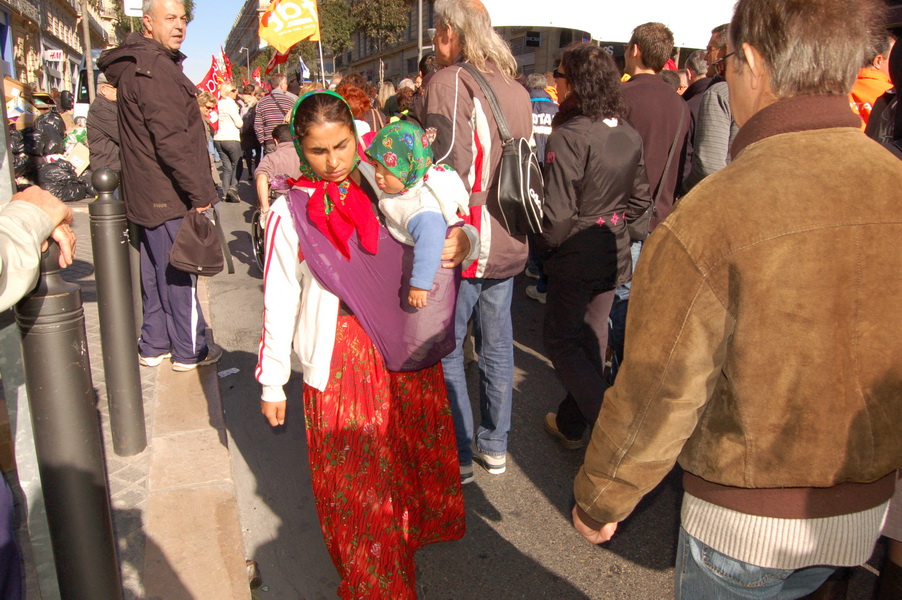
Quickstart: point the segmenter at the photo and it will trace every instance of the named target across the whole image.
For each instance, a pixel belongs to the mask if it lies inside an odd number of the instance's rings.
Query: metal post
[[[132,284],[134,321],[135,327],[135,339],[140,338],[143,322],[143,308],[141,274],[140,251],[140,243],[142,226],[128,221],[130,271]],[[123,196],[123,190],[120,188],[120,195]]]
[[[81,0],[82,26],[85,63],[88,84],[89,102],[93,103],[95,96],[95,84],[92,47],[90,39],[90,28],[88,6],[87,0]]]
[[[62,280],[58,263],[59,247],[53,242],[42,258],[40,279],[34,292],[16,306],[16,318],[22,342],[26,384],[34,429],[36,453],[62,598],[99,598],[117,600],[122,599],[122,589],[98,417],[95,407],[80,287]]]
[[[130,456],[140,453],[147,445],[142,391],[137,356],[129,258],[129,243],[124,203],[112,194],[120,182],[117,173],[105,166],[93,172],[92,184],[99,194],[97,199],[89,205],[91,237],[96,277],[101,338],[113,447],[118,456]]]
[[[417,18],[418,22],[418,66],[422,59],[423,53],[423,20],[422,16],[423,4],[423,0],[418,0]]]

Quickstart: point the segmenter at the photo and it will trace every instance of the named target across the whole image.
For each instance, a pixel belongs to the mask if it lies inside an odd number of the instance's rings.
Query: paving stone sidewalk
[[[69,204],[76,212],[73,228],[78,238],[75,263],[63,272],[64,279],[81,285],[92,377],[100,415],[115,531],[118,543],[125,600],[160,598],[167,600],[251,598],[247,580],[215,365],[187,373],[173,373],[166,362],[159,367],[140,369],[148,446],[143,452],[129,458],[116,455],[113,448],[103,361],[88,209],[91,199]],[[199,286],[205,315],[210,315],[205,285]]]

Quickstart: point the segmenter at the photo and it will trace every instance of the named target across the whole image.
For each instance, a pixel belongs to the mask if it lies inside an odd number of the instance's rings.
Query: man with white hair
[[[738,0],[730,27],[726,67],[733,116],[741,128],[733,146],[734,161],[693,189],[648,240],[633,281],[626,359],[613,387],[608,390],[575,486],[574,526],[592,543],[606,542],[639,502],[680,460],[684,491],[675,578],[676,599],[799,598],[816,590],[837,566],[858,566],[869,559],[880,532],[902,460],[902,342],[901,255],[896,247],[902,228],[898,205],[902,163],[859,131],[860,118],[849,110],[847,97],[861,62],[876,4],[868,0]]]
[[[117,91],[123,190],[128,220],[143,227],[140,242],[143,309],[143,325],[138,343],[139,361],[143,366],[154,367],[171,357],[173,371],[188,371],[219,361],[222,350],[206,341],[206,325],[196,293],[197,276],[176,269],[169,264],[169,253],[184,217],[189,210],[206,211],[219,201],[210,169],[206,132],[196,97],[199,90],[183,73],[181,64],[186,57],[179,50],[185,38],[188,20],[183,4],[177,0],[144,0],[143,34],[129,33],[119,47],[105,51],[97,62]]]
[[[530,138],[532,129],[531,107],[527,91],[513,79],[517,66],[509,47],[492,28],[487,10],[479,0],[436,0],[434,7],[436,32],[433,40],[438,64],[444,67],[429,79],[414,116],[423,126],[437,128],[437,138],[433,147],[436,163],[450,165],[461,177],[470,194],[470,214],[463,219],[478,230],[481,242],[479,257],[464,272],[458,299],[455,323],[457,348],[442,361],[456,428],[462,483],[473,481],[474,440],[476,460],[491,474],[498,475],[505,471],[507,442],[510,427],[513,381],[513,335],[510,309],[513,290],[513,276],[522,271],[527,255],[526,236],[510,236],[494,215],[497,196],[496,172],[501,160],[502,144],[498,127],[485,96],[474,78],[460,63],[468,62],[479,69],[496,94],[512,136]],[[464,366],[463,342],[472,318],[480,369],[480,422],[475,431]]]

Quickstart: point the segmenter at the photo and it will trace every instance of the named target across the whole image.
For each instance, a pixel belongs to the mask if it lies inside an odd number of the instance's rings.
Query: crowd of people
[[[351,532],[329,514],[337,499],[376,492],[356,506],[366,515],[399,484],[357,475],[368,464],[363,446],[394,457],[385,467],[407,474],[409,460],[435,461],[435,455],[374,426],[372,435],[356,433],[379,414],[364,408],[372,394],[383,394],[386,409],[407,400],[347,353],[344,337],[355,318],[364,328],[363,349],[384,335],[368,314],[385,308],[352,301],[353,294],[302,265],[319,234],[339,249],[359,241],[353,260],[376,260],[371,206],[377,203],[390,230],[409,243],[437,237],[457,219],[463,226],[444,258],[468,254],[453,309],[453,349],[441,360],[443,380],[437,391],[448,400],[456,437],[456,462],[444,441],[443,478],[403,497],[418,504],[420,492],[435,500],[456,464],[462,485],[474,481],[474,463],[494,475],[505,473],[513,381],[513,330],[510,310],[514,279],[531,255],[528,274],[540,280],[526,292],[545,304],[545,346],[566,395],[543,426],[568,449],[582,448],[586,430],[593,434],[575,486],[574,526],[594,544],[608,540],[645,492],[653,488],[678,460],[684,471],[684,500],[675,590],[678,598],[743,597],[753,587],[761,597],[798,598],[819,589],[837,568],[867,561],[882,527],[902,456],[883,442],[899,431],[899,370],[880,358],[896,343],[872,326],[884,320],[878,293],[853,274],[865,260],[877,272],[899,268],[889,249],[862,251],[860,235],[888,241],[899,224],[890,207],[901,182],[899,162],[860,133],[868,116],[848,106],[895,107],[894,97],[864,101],[848,95],[853,83],[891,69],[890,40],[867,3],[826,0],[816,9],[791,0],[742,0],[733,22],[714,27],[707,49],[690,54],[682,71],[673,70],[673,34],[661,22],[638,25],[625,49],[623,74],[609,54],[593,44],[566,47],[550,79],[536,74],[517,84],[517,65],[477,0],[445,0],[436,3],[436,66],[410,94],[395,93],[403,129],[386,122],[392,87],[375,90],[357,74],[345,76],[336,88],[347,104],[315,94],[298,100],[293,129],[304,168],[299,193],[274,204],[267,234],[275,254],[266,276],[266,318],[257,377],[264,386],[262,409],[272,426],[284,423],[284,395],[292,336],[303,365],[308,441],[317,456],[326,445],[322,426],[343,442],[344,479],[314,454],[311,465],[324,534],[342,578],[342,597],[371,588],[389,571],[403,582],[391,597],[415,597],[412,573],[373,554],[361,562],[360,544],[382,544],[366,521]],[[504,230],[493,211],[502,141],[483,91],[462,63],[476,65],[493,88],[514,136],[533,137],[545,175],[544,231],[528,240]],[[452,190],[424,175],[433,163],[458,176],[470,200],[430,233],[418,228],[420,179],[435,193],[434,215]],[[479,365],[479,409],[475,422],[464,369],[464,343],[472,330]],[[899,594],[899,546],[891,540],[880,585],[885,598]],[[871,210],[863,221],[852,199],[866,169]],[[459,491],[427,511],[458,511]],[[836,336],[857,341],[849,356],[839,360]],[[313,126],[297,121],[310,103],[321,106]],[[299,202],[313,221],[312,230],[299,227]],[[385,206],[399,196],[412,202],[400,213]],[[448,423],[436,414],[428,431],[447,431]],[[884,533],[899,539],[897,515]],[[417,298],[400,293],[400,303],[417,308]],[[353,410],[360,412],[335,422],[334,411]],[[410,555],[424,540],[397,546]],[[848,325],[835,323],[835,311],[851,316]],[[317,222],[313,212],[343,215]],[[431,541],[462,535],[446,529]],[[299,295],[302,309],[284,302]],[[341,392],[347,407],[331,404]]]
[[[291,375],[291,353],[300,357],[305,423],[316,508],[344,598],[417,598],[414,552],[427,543],[459,539],[465,532],[463,486],[475,480],[474,464],[497,477],[506,472],[514,380],[513,278],[525,270],[539,281],[526,292],[545,304],[544,345],[565,393],[543,420],[544,429],[567,449],[588,448],[574,483],[573,525],[590,543],[606,543],[643,497],[679,462],[684,488],[675,581],[676,598],[800,598],[839,580],[837,569],[865,563],[882,533],[890,539],[877,592],[880,598],[902,598],[902,497],[894,492],[902,457],[900,259],[893,244],[902,227],[896,206],[902,181],[902,117],[893,85],[902,79],[902,55],[871,0],[738,0],[732,22],[713,27],[708,46],[677,63],[672,32],[663,23],[638,24],[619,64],[604,48],[582,42],[566,47],[552,73],[520,77],[516,61],[479,0],[436,0],[434,47],[414,77],[374,87],[360,73],[336,77],[330,91],[272,76],[270,92],[225,83],[219,100],[196,89],[180,70],[187,18],[179,0],[147,0],[143,29],[100,57],[100,94],[87,123],[93,161],[120,165],[128,219],[142,226],[141,255],[144,321],[138,346],[140,364],[186,371],[218,361],[223,350],[207,342],[193,275],[173,269],[167,257],[187,211],[209,212],[219,200],[234,201],[243,171],[254,181],[260,208],[266,214],[263,327],[255,376],[262,386],[261,411],[272,428],[288,420],[284,387]],[[499,219],[497,203],[503,139],[484,90],[467,66],[476,67],[497,99],[512,136],[533,140],[545,177],[544,231],[528,237],[507,231]],[[470,402],[464,346],[472,334],[478,366],[478,402]],[[117,134],[117,156],[93,137]],[[221,190],[216,189],[211,149],[221,157]],[[287,194],[271,200],[269,188],[288,177]],[[116,117],[116,128],[91,126]]]

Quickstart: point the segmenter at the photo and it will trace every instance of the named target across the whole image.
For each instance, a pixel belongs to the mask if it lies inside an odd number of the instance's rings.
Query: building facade
[[[224,52],[234,67],[241,66],[249,70],[250,65],[254,62],[261,50],[261,41],[258,34],[260,15],[268,9],[271,3],[269,0],[246,0],[242,6],[225,41]]]
[[[77,0],[0,0],[0,70],[3,76],[12,78],[37,90],[49,91],[53,89],[74,91],[78,72],[83,56],[82,3]],[[103,49],[119,43],[114,32],[117,20],[112,0],[92,0],[86,4],[91,47]]]
[[[359,32],[353,36],[354,49],[334,59],[336,69],[344,71],[359,71],[371,81],[389,80],[396,84],[403,78],[416,75],[418,68],[418,6],[415,2],[409,12],[408,26],[400,42],[390,45],[379,50],[376,42]],[[562,49],[574,41],[589,40],[589,34],[569,29],[528,27],[498,27],[497,31],[509,44],[522,73],[526,75],[537,72],[544,73],[553,70],[559,60]],[[427,30],[434,27],[433,1],[423,1],[422,21],[424,54],[433,51]]]

